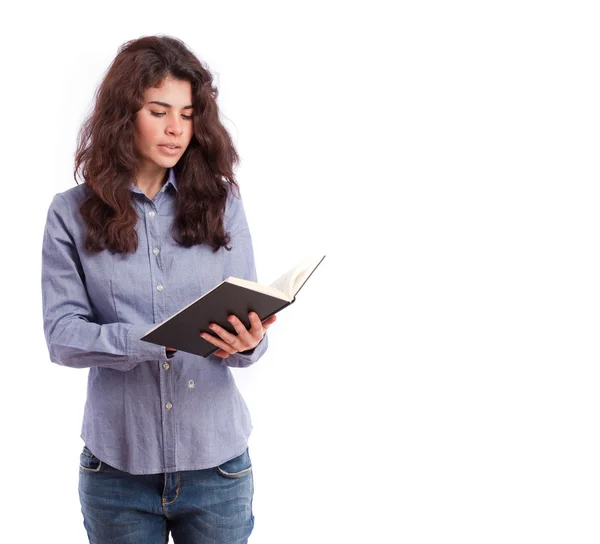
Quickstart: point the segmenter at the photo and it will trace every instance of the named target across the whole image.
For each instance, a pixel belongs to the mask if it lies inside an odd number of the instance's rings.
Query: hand
[[[256,313],[252,312],[248,314],[251,326],[249,331],[242,322],[234,315],[229,315],[228,320],[233,326],[238,335],[230,333],[215,323],[211,323],[210,327],[212,331],[219,335],[219,339],[207,333],[199,334],[202,338],[220,348],[222,348],[213,354],[225,359],[233,353],[254,349],[262,339],[267,330],[276,320],[275,314],[262,323]]]

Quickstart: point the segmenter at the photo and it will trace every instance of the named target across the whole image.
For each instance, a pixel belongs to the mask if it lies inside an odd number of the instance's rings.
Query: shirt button
[[[165,405],[168,410],[172,410],[170,409],[174,406],[169,402],[167,402],[166,405]]]
[[[164,288],[162,284],[158,284],[157,287],[156,287],[158,291],[163,291]]]
[[[154,217],[156,213],[155,211],[150,211],[149,214],[150,217]]]
[[[159,248],[154,248],[153,251],[154,254],[157,255],[158,255],[159,251],[160,251]]]
[[[168,370],[170,367],[169,363],[165,362],[163,365],[164,370]]]

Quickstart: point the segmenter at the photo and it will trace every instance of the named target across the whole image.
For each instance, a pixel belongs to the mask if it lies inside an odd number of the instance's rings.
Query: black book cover
[[[217,351],[218,347],[200,337],[200,332],[205,332],[213,336],[219,337],[208,328],[210,323],[216,323],[232,334],[237,334],[233,326],[228,320],[228,316],[232,314],[239,318],[248,330],[251,326],[248,315],[252,311],[256,312],[262,321],[273,315],[294,302],[285,300],[224,281],[215,288],[145,335],[141,340],[163,346],[170,347],[183,351],[206,357]]]

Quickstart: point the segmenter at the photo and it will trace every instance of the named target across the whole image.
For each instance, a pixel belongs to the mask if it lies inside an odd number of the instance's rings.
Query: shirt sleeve
[[[223,279],[232,276],[257,282],[257,276],[254,256],[252,239],[244,209],[243,203],[240,197],[230,193],[225,219],[231,238],[229,246],[231,250],[225,250],[225,262]],[[266,333],[263,338],[255,348],[246,352],[238,352],[225,358],[221,358],[211,355],[220,361],[222,365],[233,367],[247,367],[259,360],[266,351],[268,346],[268,338]]]
[[[67,226],[69,207],[64,197],[59,193],[54,196],[48,211],[42,245],[42,272],[41,277],[43,321],[44,332],[51,362],[78,369],[100,366],[122,371],[130,370],[140,363],[167,359],[166,347],[138,340],[155,325],[151,323],[113,323],[100,325],[96,321],[84,281],[84,276],[80,258],[72,235]]]

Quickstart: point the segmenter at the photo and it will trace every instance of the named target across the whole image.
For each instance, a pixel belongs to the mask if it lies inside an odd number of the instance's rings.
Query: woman
[[[85,183],[55,195],[48,210],[42,253],[42,282],[44,329],[51,361],[64,366],[89,369],[87,396],[81,435],[85,445],[80,456],[79,491],[84,523],[90,542],[118,544],[167,543],[170,532],[176,544],[203,542],[232,544],[246,542],[254,526],[252,469],[247,445],[252,426],[246,404],[237,389],[229,367],[246,367],[256,362],[267,350],[267,330],[277,317],[262,321],[251,312],[248,330],[236,315],[229,318],[237,335],[215,326],[214,336],[202,335],[220,349],[207,358],[140,341],[147,331],[231,275],[256,281],[252,241],[232,167],[240,160],[226,130],[220,122],[212,75],[181,41],[171,37],[147,36],[122,45],[97,92],[94,110],[81,129],[75,160],[74,178],[80,171]]]

